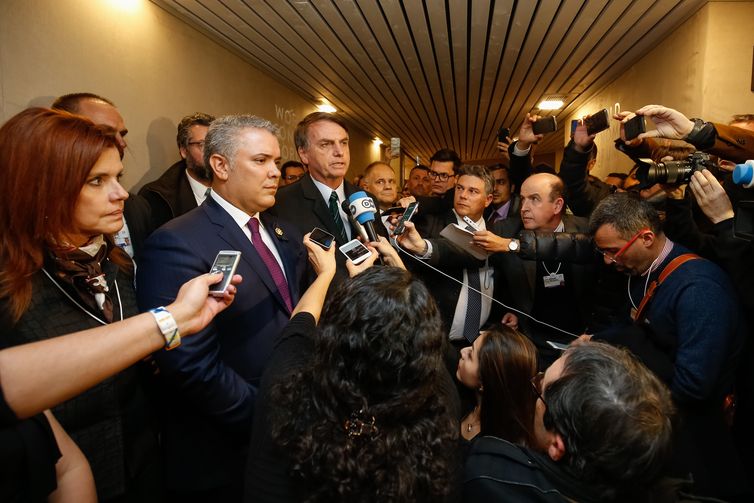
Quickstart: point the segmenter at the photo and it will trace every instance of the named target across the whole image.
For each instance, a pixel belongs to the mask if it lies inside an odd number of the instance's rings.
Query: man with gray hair
[[[278,167],[280,152],[276,127],[268,121],[255,116],[239,115],[218,118],[210,126],[205,140],[204,161],[212,172],[211,193],[201,206],[167,223],[149,237],[137,272],[138,298],[142,311],[168,304],[186,279],[209,271],[219,250],[237,250],[242,254],[236,272],[244,277],[234,304],[197,336],[171,351],[161,351],[154,355],[164,381],[166,426],[163,438],[166,454],[166,484],[174,501],[239,501],[242,493],[243,471],[258,384],[276,339],[288,321],[302,291],[306,259],[301,233],[264,211],[274,205],[280,174]]]
[[[181,159],[170,167],[157,179],[143,186],[138,194],[147,200],[151,208],[152,226],[156,229],[166,222],[199,206],[207,196],[212,177],[211,170],[204,163],[204,145],[209,125],[214,119],[213,115],[197,112],[182,119],[177,128],[177,143]]]

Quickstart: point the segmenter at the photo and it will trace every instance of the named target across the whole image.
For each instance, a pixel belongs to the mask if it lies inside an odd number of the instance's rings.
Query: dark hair
[[[273,440],[290,456],[293,476],[302,481],[309,501],[433,501],[447,497],[454,470],[453,454],[458,436],[458,424],[438,390],[444,376],[443,354],[446,342],[436,304],[425,286],[405,270],[389,267],[374,267],[344,282],[328,299],[319,326],[311,361],[303,370],[295,371],[273,387],[271,401],[277,405],[271,416]],[[362,417],[373,419],[377,432],[350,439],[344,422],[360,410]]]
[[[736,123],[741,123],[754,122],[754,114],[736,114],[732,116],[732,120],[729,123],[729,125],[732,125]]]
[[[492,194],[495,186],[495,181],[487,167],[478,165],[463,165],[457,172],[458,179],[462,176],[471,176],[479,178],[483,181],[486,195]]]
[[[536,397],[532,391],[530,381],[537,371],[537,355],[535,347],[530,340],[519,332],[504,325],[497,325],[486,331],[478,354],[480,381],[482,386],[480,410],[481,435],[491,435],[524,445],[533,445],[533,421],[536,401]]]
[[[348,127],[343,117],[335,113],[321,112],[313,112],[304,117],[298,124],[294,133],[294,141],[296,148],[308,148],[308,128],[316,122],[323,121],[328,121],[340,125],[348,134]]]
[[[625,193],[612,194],[600,201],[591,214],[589,222],[589,230],[592,235],[603,225],[612,225],[623,239],[629,239],[643,228],[647,228],[657,234],[662,231],[661,222],[657,211],[650,203]]]
[[[55,110],[66,111],[71,113],[78,114],[80,109],[81,102],[85,100],[91,100],[104,102],[114,107],[114,103],[108,99],[93,93],[83,92],[79,93],[72,93],[61,96],[56,99],[50,107]]]
[[[605,177],[607,178],[608,177],[617,178],[621,180],[626,180],[629,174],[616,172],[611,172]]]
[[[297,167],[301,169],[305,169],[304,165],[300,162],[299,161],[289,160],[282,164],[281,169],[280,167],[281,175],[281,179],[284,179],[286,175],[286,170],[290,167]]]
[[[3,230],[0,236],[0,298],[8,298],[9,312],[14,320],[18,320],[28,306],[32,295],[31,275],[42,269],[45,251],[52,242],[61,242],[64,235],[70,231],[77,200],[91,169],[108,148],[119,149],[112,128],[96,125],[86,118],[66,112],[42,108],[29,108],[9,119],[0,129],[0,195],[0,226]],[[118,265],[127,266],[131,261],[122,256],[123,252],[119,247],[112,247],[111,257]]]
[[[506,171],[506,173],[510,174],[510,172],[509,168],[506,164],[502,163],[496,163],[491,165],[487,166],[487,169],[491,172],[498,170],[502,170]]]
[[[452,162],[453,166],[454,174],[456,174],[458,170],[461,166],[462,162],[459,156],[456,152],[452,150],[447,148],[443,148],[435,152],[430,158],[430,164],[433,162]]]
[[[188,148],[189,129],[195,125],[199,125],[209,127],[211,123],[215,120],[215,117],[205,113],[197,112],[193,114],[183,117],[177,127],[177,135],[176,139],[179,150],[181,147]]]
[[[545,428],[560,434],[565,444],[565,456],[563,460],[575,477],[597,489],[603,501],[641,501],[639,494],[658,478],[671,453],[672,436],[673,406],[668,389],[643,365],[627,351],[602,343],[590,343],[568,348],[564,354],[565,361],[561,376],[548,384],[543,392],[546,408],[544,419]]]

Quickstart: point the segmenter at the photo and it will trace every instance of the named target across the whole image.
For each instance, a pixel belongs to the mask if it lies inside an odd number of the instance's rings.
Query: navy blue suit
[[[147,241],[137,272],[138,305],[143,310],[170,303],[184,282],[209,270],[219,250],[237,250],[243,252],[236,272],[244,277],[234,302],[203,331],[183,341],[181,346],[171,351],[159,351],[155,356],[163,381],[165,420],[164,444],[166,451],[168,489],[204,490],[236,483],[242,476],[258,383],[279,334],[287,324],[290,314],[266,267],[251,243],[233,219],[211,196],[201,206],[171,221],[153,233]],[[304,287],[302,280],[306,266],[306,256],[301,234],[292,226],[281,223],[275,217],[262,213],[261,221],[271,236],[283,263],[293,304],[297,302]]]

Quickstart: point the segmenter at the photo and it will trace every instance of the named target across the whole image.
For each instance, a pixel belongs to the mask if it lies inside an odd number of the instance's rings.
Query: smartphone
[[[386,216],[390,218],[395,217],[402,216],[407,209],[401,206],[395,206],[380,212],[380,216],[384,217]]]
[[[646,132],[646,125],[645,116],[638,115],[624,123],[624,129],[625,139],[628,141],[636,138],[642,133]]]
[[[222,250],[218,252],[209,273],[216,273],[220,272],[224,275],[220,282],[210,286],[209,294],[213,296],[223,296],[237,268],[241,255],[241,251],[226,250]]]
[[[609,112],[606,108],[583,119],[587,129],[587,133],[590,135],[596,134],[609,128]]]
[[[402,235],[405,230],[405,222],[410,221],[413,216],[416,212],[418,208],[418,202],[411,202],[404,212],[393,233],[394,236],[398,236]]]
[[[472,230],[472,232],[478,231],[479,229],[476,223],[471,219],[467,216],[463,216],[463,220]]]
[[[339,248],[340,251],[355,265],[359,264],[371,256],[372,252],[363,244],[357,239],[353,239]]]
[[[551,116],[542,118],[532,124],[532,127],[534,134],[544,134],[553,132],[557,130],[557,122],[555,116]]]
[[[332,244],[335,240],[334,236],[326,231],[322,230],[321,228],[315,227],[311,232],[309,239],[313,242],[317,244],[325,250],[329,250]]]
[[[571,136],[573,136],[575,132],[576,127],[579,125],[579,119],[573,119],[571,122]]]
[[[501,126],[498,131],[498,142],[505,142],[510,136],[510,129],[505,127]]]
[[[563,351],[569,348],[568,344],[564,344],[548,340],[545,342],[552,347],[552,348]]]

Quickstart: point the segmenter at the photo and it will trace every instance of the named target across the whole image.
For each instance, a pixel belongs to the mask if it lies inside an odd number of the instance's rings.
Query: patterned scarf
[[[81,301],[95,313],[101,313],[109,324],[113,321],[113,306],[108,287],[102,267],[102,262],[107,256],[109,249],[102,235],[93,238],[88,244],[78,248],[72,247],[60,247],[52,249],[52,256],[55,261],[55,274],[57,278],[73,287],[78,294]]]

